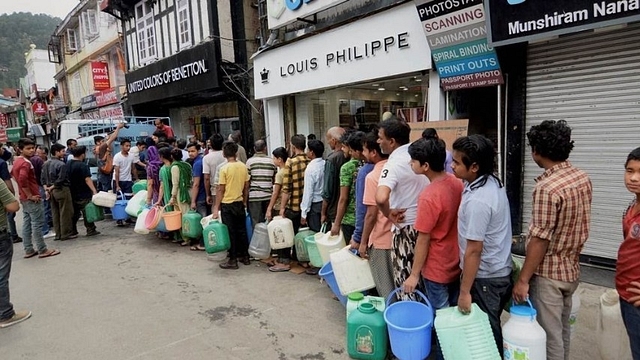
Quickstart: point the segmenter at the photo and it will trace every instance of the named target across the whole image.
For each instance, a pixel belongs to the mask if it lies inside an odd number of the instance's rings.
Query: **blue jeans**
[[[423,278],[424,287],[426,290],[426,295],[433,308],[435,318],[435,311],[441,309],[447,308],[451,306],[457,306],[460,286],[460,281],[458,280],[448,284],[443,284],[431,281],[427,279]],[[434,339],[436,339],[433,349],[436,360],[442,360],[444,359],[441,348],[434,329]]]
[[[640,360],[640,308],[635,307],[634,305],[628,302],[621,298],[620,301],[620,308],[623,320],[628,333],[633,360]]]
[[[18,235],[15,220],[16,213],[14,212],[8,212],[7,215],[7,219],[9,230],[8,228],[12,240],[18,238]]]
[[[51,207],[50,206],[49,201],[45,200],[46,196],[45,189],[41,186],[39,187],[40,193],[40,195],[43,200],[44,214],[44,220],[42,228],[42,232],[44,236],[46,234],[50,231],[49,225],[49,221],[52,221]]]
[[[0,320],[5,320],[11,318],[15,313],[12,305],[10,301],[9,282],[13,252],[13,243],[8,233],[5,231],[0,234]]]
[[[34,251],[32,240],[35,242],[38,252],[43,253],[47,251],[47,247],[43,239],[42,229],[44,220],[44,208],[40,202],[34,202],[26,200],[28,201],[21,201],[23,208],[23,242],[25,253],[29,254]]]

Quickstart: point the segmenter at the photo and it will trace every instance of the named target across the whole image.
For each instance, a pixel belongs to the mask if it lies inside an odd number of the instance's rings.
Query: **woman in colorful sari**
[[[166,147],[159,150],[159,155],[161,160],[164,164],[159,172],[160,184],[159,192],[160,196],[155,205],[160,205],[163,201],[167,206],[167,211],[173,211],[175,206],[185,215],[190,209],[191,200],[190,194],[192,175],[192,170],[190,165],[182,160],[182,152],[178,148],[173,149]],[[176,232],[176,238],[174,242],[179,243],[183,246],[191,245],[188,240],[183,240],[179,232]]]

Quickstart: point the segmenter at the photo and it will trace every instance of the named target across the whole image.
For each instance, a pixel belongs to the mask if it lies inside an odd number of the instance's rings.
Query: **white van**
[[[79,125],[86,124],[95,120],[83,119],[71,119],[69,120],[64,120],[60,122],[56,130],[56,137],[55,142],[66,146],[66,141],[69,139],[78,139],[80,136]]]

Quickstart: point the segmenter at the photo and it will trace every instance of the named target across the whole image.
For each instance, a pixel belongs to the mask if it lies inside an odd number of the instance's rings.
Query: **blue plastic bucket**
[[[122,199],[116,201],[114,206],[112,209],[112,218],[115,220],[125,220],[129,217],[125,210],[127,205],[128,201],[122,192],[118,193],[121,195]]]
[[[386,308],[383,314],[388,330],[392,352],[398,358],[402,360],[423,360],[429,356],[431,349],[431,338],[433,325],[434,315],[432,307],[425,295],[418,291],[414,291],[424,300],[425,304],[415,301],[400,301],[390,304],[390,301],[401,288],[398,288],[391,293],[387,299]]]
[[[346,307],[347,301],[347,297],[342,295],[341,295],[330,261],[321,268],[318,274],[329,286],[332,291],[337,297],[342,304],[342,305]]]
[[[165,219],[161,217],[159,222],[155,229],[155,231],[167,233],[168,231],[166,228],[164,220]]]

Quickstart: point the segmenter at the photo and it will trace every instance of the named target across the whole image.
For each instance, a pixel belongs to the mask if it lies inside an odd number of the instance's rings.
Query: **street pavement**
[[[46,259],[23,259],[22,244],[16,244],[10,285],[12,300],[16,309],[33,310],[33,317],[23,323],[0,330],[0,359],[91,360],[238,359],[311,360],[346,359],[344,308],[332,298],[330,290],[315,277],[290,273],[269,273],[265,265],[257,261],[236,271],[222,270],[202,252],[194,252],[151,235],[144,236],[133,233],[133,227],[117,228],[112,220],[98,223],[99,236],[61,242],[47,241],[48,246],[60,248],[62,254]],[[582,283],[582,307],[578,317],[577,334],[572,347],[572,359],[599,360],[595,331],[599,297],[606,288]]]

